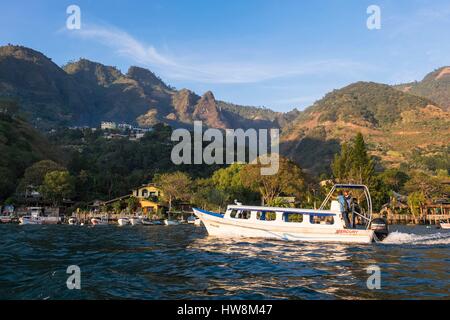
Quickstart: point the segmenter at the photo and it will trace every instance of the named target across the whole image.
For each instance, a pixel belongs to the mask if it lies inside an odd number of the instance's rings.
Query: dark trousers
[[[351,228],[352,227],[348,216],[349,213],[348,212],[344,212],[343,214],[344,222],[345,220],[345,225],[349,228]]]

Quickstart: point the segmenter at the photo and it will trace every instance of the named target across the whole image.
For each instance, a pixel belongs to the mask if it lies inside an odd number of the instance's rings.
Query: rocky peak
[[[227,126],[223,120],[222,120],[220,115],[218,106],[214,96],[212,92],[208,91],[202,96],[195,107],[193,114],[194,120],[200,120],[204,121],[207,126],[215,128],[226,128]]]
[[[102,64],[85,59],[81,59],[77,61],[69,63],[63,67],[65,71],[69,74],[74,76],[80,80],[88,81],[91,83],[96,83],[103,86],[107,86],[111,84],[115,81],[124,76],[117,68],[110,66],[106,66]]]
[[[158,77],[152,72],[150,70],[143,68],[135,66],[131,66],[133,67],[130,67],[127,73],[127,77],[132,79],[144,86],[151,86],[149,87],[158,86],[163,88],[167,88],[167,85]]]

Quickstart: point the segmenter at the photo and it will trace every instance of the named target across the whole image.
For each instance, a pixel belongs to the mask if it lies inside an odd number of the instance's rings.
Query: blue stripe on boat
[[[211,212],[204,210],[196,208],[193,208],[196,210],[202,213],[213,216],[221,218],[225,217],[224,216],[224,215],[219,213]]]

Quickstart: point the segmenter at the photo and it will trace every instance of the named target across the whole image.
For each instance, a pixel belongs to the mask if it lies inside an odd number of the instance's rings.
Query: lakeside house
[[[153,183],[148,183],[136,188],[132,190],[130,194],[103,202],[101,206],[111,206],[120,201],[125,201],[134,196],[139,202],[139,209],[144,215],[148,215],[159,212],[162,208],[167,208],[159,201],[163,194],[161,190]]]

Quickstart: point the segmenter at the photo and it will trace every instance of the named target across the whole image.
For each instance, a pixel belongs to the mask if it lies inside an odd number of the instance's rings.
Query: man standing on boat
[[[347,200],[347,199],[346,195],[345,197],[342,191],[340,191],[339,190],[337,199],[340,205],[340,209],[344,219],[346,227],[348,228],[350,227],[350,223],[348,215],[349,213],[349,204]],[[349,193],[345,192],[347,196],[349,195],[347,194]]]
[[[347,203],[347,217],[349,220],[349,226],[350,228],[354,228],[355,226],[355,221],[354,204],[353,197],[351,193],[352,192],[344,191],[344,197]],[[350,211],[352,214],[352,221],[350,221],[349,217]]]

